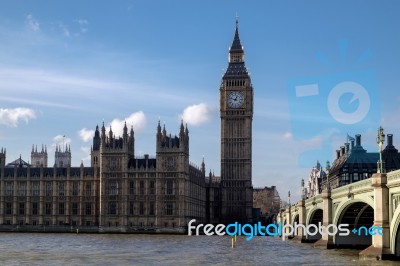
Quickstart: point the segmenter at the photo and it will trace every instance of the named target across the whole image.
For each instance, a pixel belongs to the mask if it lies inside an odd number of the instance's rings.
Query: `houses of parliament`
[[[135,140],[134,131],[125,125],[122,136],[116,136],[110,127],[107,131],[104,125],[95,129],[91,153],[91,166],[71,167],[71,148],[67,145],[56,147],[54,167],[48,167],[48,155],[46,147],[39,149],[32,147],[30,165],[20,158],[6,165],[6,148],[0,149],[0,230],[41,231],[66,231],[79,229],[84,232],[133,232],[137,231],[162,232],[183,232],[190,220],[196,219],[197,223],[226,223],[235,222],[246,223],[252,221],[253,194],[252,179],[252,142],[253,88],[244,61],[244,52],[239,36],[237,20],[233,42],[229,50],[229,63],[220,85],[221,151],[221,176],[207,175],[204,160],[199,168],[189,163],[189,130],[182,122],[179,129],[179,134],[174,136],[167,133],[165,126],[157,125],[156,139],[156,155],[152,157],[148,155],[139,158],[135,153]]]

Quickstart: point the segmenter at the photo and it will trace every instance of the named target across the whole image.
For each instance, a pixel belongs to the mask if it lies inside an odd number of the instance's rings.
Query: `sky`
[[[135,130],[135,154],[155,156],[155,131],[159,120],[172,135],[178,134],[181,119],[188,124],[190,135],[190,161],[199,166],[204,156],[207,170],[220,175],[220,142],[219,87],[222,76],[227,67],[228,52],[234,36],[236,14],[239,19],[239,32],[254,90],[253,145],[253,187],[276,186],[282,198],[287,200],[287,192],[291,190],[292,200],[300,199],[302,178],[308,180],[310,169],[319,160],[325,167],[325,161],[333,161],[335,152],[346,140],[348,135],[362,134],[362,145],[370,151],[378,150],[375,142],[377,127],[382,125],[387,133],[394,133],[394,144],[400,147],[400,130],[398,123],[400,98],[398,93],[400,52],[400,19],[398,12],[400,4],[396,1],[177,1],[7,1],[1,0],[0,7],[0,146],[7,149],[7,163],[21,156],[29,162],[32,145],[46,145],[49,152],[49,165],[53,165],[55,145],[67,143],[71,146],[73,166],[90,165],[90,150],[94,128],[103,123],[119,135],[124,121]]]

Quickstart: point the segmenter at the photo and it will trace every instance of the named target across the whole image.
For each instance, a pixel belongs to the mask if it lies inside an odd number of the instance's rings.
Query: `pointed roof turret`
[[[161,134],[161,129],[160,120],[158,120],[157,131],[157,133]]]
[[[184,131],[183,119],[181,120],[180,131],[180,136],[183,136],[185,132],[184,133],[185,129]]]
[[[110,141],[113,137],[113,134],[111,125],[110,124],[109,137]]]
[[[163,126],[163,136],[166,136],[166,132],[165,123]]]
[[[238,29],[238,16],[236,16],[236,26],[234,38],[229,52],[231,53],[235,52],[233,53],[243,52],[243,46],[241,44]]]
[[[131,126],[130,135],[132,138],[134,135],[134,133],[133,126]]]
[[[124,126],[123,130],[123,134],[126,135],[127,135],[128,129],[126,124],[126,120]]]
[[[238,19],[236,16],[236,27],[233,41],[231,46],[229,50],[229,62],[228,67],[223,77],[223,79],[242,78],[249,78],[249,75],[245,66],[244,57],[244,50],[239,37],[238,26]]]
[[[99,137],[100,135],[99,128],[97,124],[96,127],[94,137]]]

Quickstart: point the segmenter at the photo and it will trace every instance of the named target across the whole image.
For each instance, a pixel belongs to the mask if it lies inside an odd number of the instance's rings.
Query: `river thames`
[[[222,237],[212,236],[163,235],[85,234],[18,233],[0,233],[0,265],[7,265],[203,265],[207,264],[220,265],[398,265],[398,263],[389,261],[363,262],[358,260],[358,250],[336,250],[316,249],[310,244],[303,244],[292,241],[284,242],[280,239],[271,237],[256,237],[247,242],[243,236],[238,239],[236,248],[231,248],[231,238],[226,236]]]

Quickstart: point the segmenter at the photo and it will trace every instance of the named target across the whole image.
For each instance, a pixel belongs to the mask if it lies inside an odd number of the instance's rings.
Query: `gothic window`
[[[174,184],[173,180],[167,180],[166,183],[166,195],[174,195]]]
[[[40,194],[40,183],[38,182],[32,182],[32,195],[35,196],[39,196]]]
[[[166,202],[165,205],[165,215],[166,215],[170,216],[173,215],[174,205],[174,203],[172,202]]]
[[[150,202],[149,207],[149,215],[155,215],[155,206],[154,202]]]
[[[72,187],[72,195],[74,196],[78,196],[79,194],[79,182],[73,182]]]
[[[89,203],[86,203],[85,206],[85,214],[88,215],[92,215],[92,205],[89,201]]]
[[[130,181],[129,186],[129,193],[130,195],[134,195],[135,193],[135,181]]]
[[[87,196],[91,196],[92,185],[91,182],[86,182],[85,187],[85,195]]]
[[[139,213],[140,215],[144,215],[144,202],[140,202],[139,207]]]
[[[65,184],[64,182],[60,182],[59,185],[59,196],[65,196]]]
[[[19,203],[19,215],[25,215],[25,203]]]
[[[47,202],[45,205],[45,214],[47,215],[51,215],[52,213],[52,203]]]
[[[115,202],[109,202],[109,215],[117,215],[117,203]]]
[[[13,196],[13,182],[7,182],[6,185],[6,196]]]
[[[130,215],[134,215],[134,202],[130,202],[129,205],[129,213]]]
[[[32,205],[32,215],[38,215],[38,203],[37,202],[33,202]]]
[[[116,170],[118,167],[118,163],[117,159],[111,159],[110,162],[110,170]]]
[[[19,196],[26,196],[26,182],[19,182]]]
[[[153,195],[155,194],[155,181],[150,181],[150,193],[148,194]]]
[[[11,202],[7,202],[6,204],[5,213],[7,215],[11,215],[12,213],[12,204]]]
[[[140,186],[139,184],[140,188],[140,195],[144,195],[144,190],[145,190],[144,186],[144,182],[142,179],[140,182]]]
[[[53,187],[52,186],[52,182],[46,182],[46,196],[52,196],[52,191]]]
[[[59,215],[64,215],[65,213],[65,204],[63,203],[59,203]]]
[[[78,215],[78,203],[72,203],[72,215]]]
[[[116,180],[110,180],[109,183],[109,195],[115,196],[118,195],[118,181]]]

